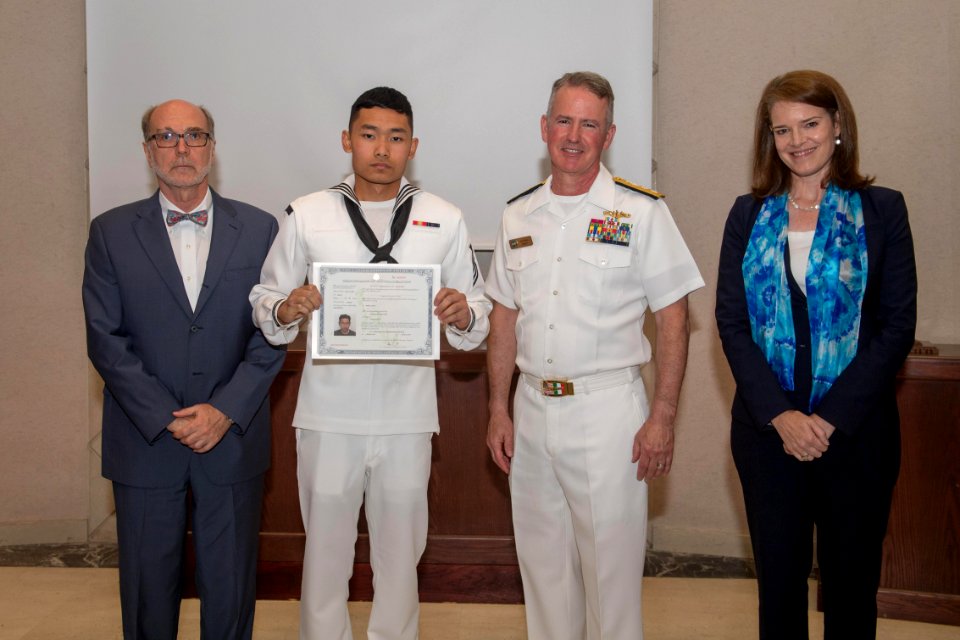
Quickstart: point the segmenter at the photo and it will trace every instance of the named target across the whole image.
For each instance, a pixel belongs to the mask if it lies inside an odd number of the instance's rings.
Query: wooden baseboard
[[[420,602],[490,603],[501,604],[521,604],[523,600],[522,586],[519,569],[516,565],[467,564],[433,564],[421,563],[418,568]],[[263,600],[299,600],[303,566],[298,562],[259,562],[258,567],[257,598]],[[353,575],[349,583],[349,600],[368,601],[373,599],[372,569],[368,563],[355,563]],[[184,597],[197,597],[193,579],[184,582]]]
[[[891,589],[881,587],[878,591],[877,600],[878,617],[946,625],[960,626],[960,595],[947,594]],[[822,596],[822,586],[818,579],[817,586],[817,611],[823,611]]]
[[[471,536],[435,534],[428,536],[427,546],[418,568],[420,602],[449,602],[510,604],[523,603],[522,585],[512,536]],[[270,600],[299,599],[302,574],[302,561],[305,538],[303,534],[275,534],[261,533],[257,583],[257,598]],[[360,533],[355,548],[354,574],[349,583],[351,600],[369,601],[373,598],[372,571],[369,562],[369,536]],[[192,541],[188,540],[186,568],[183,587],[185,597],[197,597],[193,579],[194,562]]]
[[[960,626],[960,595],[944,594],[886,589],[881,588],[877,594],[878,613],[880,617],[948,625]]]

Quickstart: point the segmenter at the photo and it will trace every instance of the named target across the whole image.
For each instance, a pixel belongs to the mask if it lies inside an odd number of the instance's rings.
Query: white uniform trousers
[[[368,629],[369,640],[415,640],[418,635],[419,603],[416,567],[425,548],[428,522],[427,487],[430,471],[432,433],[423,433],[377,436],[353,435],[297,429],[298,476],[301,511],[306,533],[300,613],[300,640],[353,640],[347,605],[349,580],[352,575],[359,509],[364,504],[370,539],[370,559],[374,576],[374,598]]]
[[[631,462],[633,437],[649,412],[641,379],[618,386],[584,393],[575,388],[575,396],[547,397],[521,381],[514,396],[515,446],[510,477],[514,530],[525,599],[528,637],[532,640],[642,640],[641,591],[647,525],[647,484],[636,480],[636,465]]]

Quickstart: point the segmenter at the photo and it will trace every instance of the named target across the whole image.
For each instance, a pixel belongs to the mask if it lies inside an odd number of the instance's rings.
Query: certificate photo
[[[440,283],[440,265],[425,265],[313,263],[310,279],[321,292],[322,304],[313,315],[311,323],[311,357],[317,359],[439,359],[440,322],[433,312],[433,301]]]

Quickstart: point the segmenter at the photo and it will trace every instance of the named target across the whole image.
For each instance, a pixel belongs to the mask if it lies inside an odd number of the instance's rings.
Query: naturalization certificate
[[[312,359],[439,359],[440,323],[434,312],[434,298],[440,286],[440,265],[363,264],[321,263],[313,263],[311,282],[317,286],[322,297],[322,305],[312,316],[311,327]]]

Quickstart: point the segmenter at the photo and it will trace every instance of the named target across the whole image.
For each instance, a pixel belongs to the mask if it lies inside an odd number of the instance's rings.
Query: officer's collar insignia
[[[655,199],[660,199],[664,197],[664,195],[651,189],[636,184],[619,177],[615,177],[613,182],[623,187],[632,191],[643,194]]]

